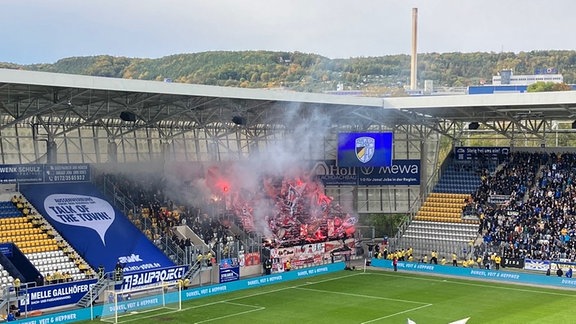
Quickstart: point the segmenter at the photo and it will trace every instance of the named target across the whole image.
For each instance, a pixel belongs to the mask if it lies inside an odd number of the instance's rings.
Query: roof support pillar
[[[427,169],[428,170],[428,144],[424,135],[420,142],[420,199],[422,205],[427,195],[428,175]]]
[[[56,164],[57,162],[57,147],[56,142],[52,139],[48,139],[47,142],[47,150],[46,154],[47,158],[47,164]]]
[[[112,140],[108,142],[107,146],[108,158],[108,162],[113,163],[118,163],[117,152],[118,147],[116,142]]]

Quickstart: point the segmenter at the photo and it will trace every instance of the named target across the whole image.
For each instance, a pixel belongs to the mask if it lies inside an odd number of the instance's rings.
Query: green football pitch
[[[165,310],[119,316],[119,323],[251,323],[415,323],[419,324],[442,323],[470,323],[576,323],[576,291],[457,279],[450,277],[425,276],[406,272],[364,270],[348,271],[344,270],[336,273],[235,292],[183,302],[181,311]]]

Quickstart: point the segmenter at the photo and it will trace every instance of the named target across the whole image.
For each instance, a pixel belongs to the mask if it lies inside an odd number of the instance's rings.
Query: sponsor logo
[[[143,261],[140,257],[140,256],[136,254],[133,254],[129,256],[123,256],[119,257],[119,262],[123,264],[125,264],[137,262],[141,262]]]
[[[374,167],[361,167],[360,170],[362,173],[362,174],[367,175],[371,175],[373,173],[374,169]]]
[[[148,285],[153,284],[164,281],[174,281],[182,278],[186,271],[186,267],[175,267],[173,268],[168,268],[152,271],[140,273],[126,274],[124,276],[124,282],[123,289],[130,289],[134,287]]]

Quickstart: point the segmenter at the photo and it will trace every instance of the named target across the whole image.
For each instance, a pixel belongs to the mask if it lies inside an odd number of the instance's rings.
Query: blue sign
[[[360,132],[356,133],[338,133],[338,145],[337,160],[338,166],[345,167],[373,167],[390,166],[392,163],[392,155],[393,133],[389,132],[371,133]]]
[[[13,243],[1,243],[0,246],[0,253],[8,257],[11,257],[12,255]]]
[[[89,292],[92,285],[96,283],[95,279],[92,280],[78,281],[31,288],[27,290],[28,294],[26,299],[20,301],[19,307],[21,311],[29,310],[35,310],[55,307],[73,304],[77,303],[85,294]]]
[[[88,308],[79,309],[70,311],[62,312],[24,318],[21,318],[12,323],[25,324],[34,324],[65,323],[73,323],[84,320],[89,320],[93,317],[91,313],[92,309]],[[94,308],[101,312],[102,306],[98,306]]]
[[[88,164],[53,164],[49,165],[46,165],[44,169],[44,182],[79,182],[90,181],[91,178],[90,167]]]
[[[130,221],[122,212],[110,204],[94,185],[88,182],[78,183],[44,184],[34,184],[21,185],[20,190],[32,204],[93,268],[103,265],[106,271],[112,271],[119,260],[124,266],[124,272],[147,271],[174,266],[173,262],[161,251],[137,228]]]
[[[79,182],[90,181],[91,177],[90,166],[87,164],[54,164],[50,165],[36,164],[27,164],[25,165],[0,165],[0,183],[30,183],[53,182]]]
[[[220,278],[219,282],[222,283],[228,282],[235,281],[240,279],[240,267],[238,266],[233,266],[235,267],[229,266],[231,267],[225,268],[220,267],[219,272],[219,278]]]
[[[475,268],[454,267],[450,266],[411,262],[398,262],[398,271],[407,271],[423,273],[430,273],[444,275],[452,275],[474,279],[485,279],[503,282],[529,284],[533,284],[562,287],[566,288],[571,287],[576,287],[576,279],[538,274],[519,272],[510,272],[499,270],[498,271]],[[392,260],[372,259],[371,265],[377,267],[392,268]]]
[[[358,185],[378,185],[382,186],[395,185],[420,185],[420,160],[393,160],[392,165],[388,167],[365,167],[359,168],[358,177]]]
[[[363,167],[359,168],[351,167],[338,167],[333,159],[316,163],[313,170],[319,180],[326,186],[335,185],[346,185],[353,186],[357,185],[370,186],[409,185],[420,185],[420,160],[393,160],[391,166],[383,167]]]
[[[510,153],[510,147],[455,147],[454,150],[456,160],[476,160],[480,159],[493,160],[497,160],[501,157],[507,157]]]
[[[27,165],[0,165],[0,183],[28,183],[43,182],[43,177],[44,165],[40,164],[31,164]]]

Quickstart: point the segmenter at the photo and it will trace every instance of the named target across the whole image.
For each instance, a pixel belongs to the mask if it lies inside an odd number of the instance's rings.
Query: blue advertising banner
[[[304,278],[341,271],[346,267],[343,261],[329,264],[286,272],[240,280],[236,281],[203,287],[185,290],[183,292],[183,300],[187,300],[231,292],[244,289],[251,288],[261,287],[292,280]]]
[[[87,164],[54,164],[50,165],[38,164],[28,164],[24,165],[0,165],[0,183],[30,183],[53,182],[82,182],[91,180],[90,166]]]
[[[361,185],[420,185],[420,160],[393,160],[392,165],[388,167],[381,167],[377,168],[371,167],[367,167],[359,168],[359,175],[358,184]]]
[[[73,304],[79,301],[85,294],[89,292],[91,285],[95,284],[97,280],[93,279],[91,280],[79,281],[32,288],[28,288],[28,294],[26,299],[20,301],[19,307],[22,312],[24,312],[26,308],[28,311],[55,307]]]
[[[231,266],[223,269],[222,266],[219,270],[219,278],[220,278],[219,282],[222,283],[228,282],[235,281],[240,279],[240,267],[238,266]]]
[[[451,275],[474,279],[486,279],[511,283],[534,284],[562,287],[566,288],[571,287],[576,287],[576,278],[569,278],[553,276],[547,276],[540,274],[536,274],[520,272],[510,272],[499,270],[488,270],[476,268],[469,268],[448,266],[411,262],[398,262],[398,271],[407,271],[423,273],[429,273],[444,275]],[[371,264],[372,266],[392,269],[392,260],[372,259]]]
[[[40,164],[31,164],[27,165],[0,165],[0,183],[35,183],[43,181],[43,177],[44,165]]]
[[[43,315],[25,318],[21,318],[16,321],[11,323],[20,324],[33,324],[70,323],[74,323],[80,321],[86,320],[90,320],[92,316],[90,308],[79,309],[70,311],[54,313]],[[96,306],[95,309],[101,311],[102,306]]]
[[[359,168],[351,167],[338,167],[335,160],[330,160],[318,162],[314,165],[313,170],[319,180],[326,186],[337,185],[348,185],[352,186],[359,185],[369,186],[410,185],[420,185],[420,160],[410,160],[393,160],[391,166],[383,167],[363,167]]]
[[[498,160],[502,157],[507,157],[510,153],[510,147],[455,147],[454,150],[456,160],[463,160],[461,161],[470,160],[475,160],[483,158],[487,160]]]
[[[44,182],[79,182],[90,181],[91,177],[90,166],[87,164],[53,164],[49,165],[46,165],[44,169]]]
[[[35,207],[93,268],[103,265],[106,271],[111,271],[119,260],[124,266],[124,272],[147,271],[174,266],[173,262],[161,251],[137,228],[130,221],[121,211],[111,205],[92,183],[85,182],[78,183],[42,184],[31,184],[21,185],[20,189],[23,194]]]

